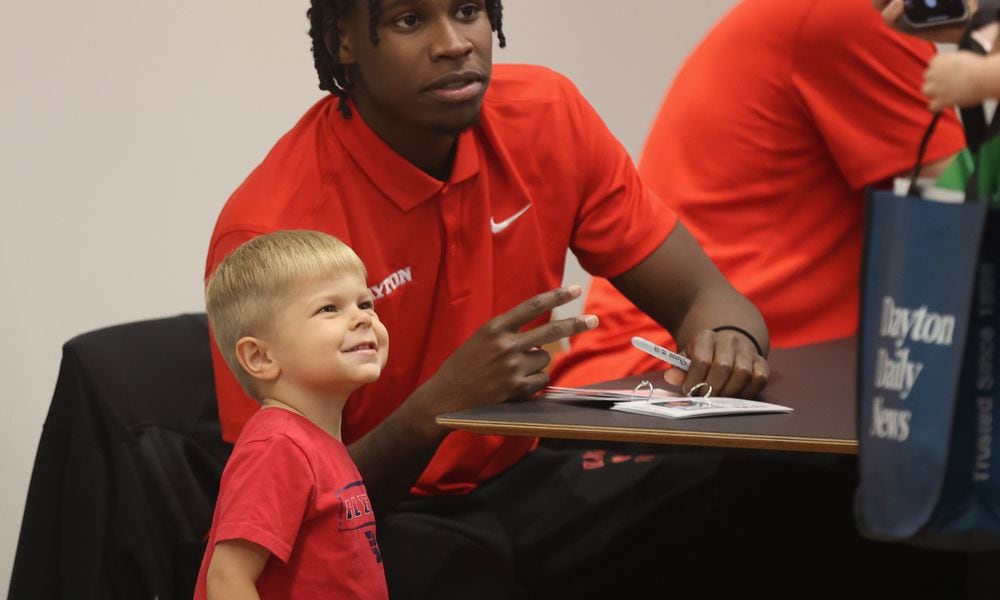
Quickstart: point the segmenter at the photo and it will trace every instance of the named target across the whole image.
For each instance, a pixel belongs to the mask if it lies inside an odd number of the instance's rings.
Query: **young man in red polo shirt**
[[[684,63],[671,86],[649,134],[638,168],[643,179],[677,213],[719,268],[763,313],[774,347],[796,346],[853,335],[857,328],[865,188],[909,173],[931,116],[921,89],[924,69],[935,51],[933,45],[886,28],[869,0],[744,0],[719,22]],[[563,386],[614,378],[661,367],[656,360],[634,351],[627,342],[635,334],[669,347],[672,337],[603,279],[593,279],[584,310],[600,317],[602,328],[573,338],[570,351],[559,358],[550,375]],[[923,175],[939,175],[950,157],[966,145],[962,129],[953,111],[946,112],[929,143]]]
[[[536,439],[450,433],[434,423],[437,414],[529,395],[544,387],[549,356],[541,346],[598,325],[591,315],[549,322],[550,310],[580,295],[579,288],[559,289],[568,248],[593,273],[611,278],[676,336],[694,361],[683,386],[708,381],[718,394],[753,396],[766,384],[768,335],[758,311],[727,283],[672,212],[641,184],[628,155],[568,79],[541,67],[492,66],[492,30],[504,44],[500,2],[441,0],[313,0],[310,14],[314,56],[322,87],[333,94],[315,104],[232,196],[220,214],[209,249],[206,275],[239,243],[277,229],[318,229],[345,240],[366,263],[378,313],[394,335],[393,356],[379,381],[353,394],[344,410],[343,432],[380,519],[379,533],[391,598],[575,597],[626,590],[632,569],[655,575],[666,555],[674,566],[689,558],[693,568],[708,563],[690,550],[707,540],[700,526],[711,514],[718,457],[708,452],[675,452],[644,456],[538,448]],[[253,408],[216,354],[216,384],[225,438],[233,440]]]

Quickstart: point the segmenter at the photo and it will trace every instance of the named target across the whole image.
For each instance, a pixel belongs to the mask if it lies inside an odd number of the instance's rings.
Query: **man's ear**
[[[272,381],[277,378],[280,373],[280,366],[269,351],[266,342],[255,337],[247,336],[240,339],[236,345],[236,357],[242,368],[253,378],[262,381]]]
[[[353,38],[350,34],[346,23],[342,20],[338,20],[335,25],[340,44],[337,58],[340,65],[350,65],[358,61],[354,52],[354,42]],[[333,31],[327,31],[324,37],[324,42],[328,53],[333,54]]]

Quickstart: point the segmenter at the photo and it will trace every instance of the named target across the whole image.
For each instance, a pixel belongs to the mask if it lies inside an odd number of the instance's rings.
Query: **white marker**
[[[637,348],[684,371],[688,371],[691,362],[690,359],[653,343],[643,338],[637,336],[632,338],[632,344]]]

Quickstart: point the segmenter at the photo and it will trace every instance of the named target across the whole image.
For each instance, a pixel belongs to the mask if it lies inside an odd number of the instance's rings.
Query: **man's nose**
[[[474,47],[472,42],[468,39],[450,18],[442,18],[435,21],[433,41],[431,49],[433,59],[446,58],[460,58],[471,53]]]

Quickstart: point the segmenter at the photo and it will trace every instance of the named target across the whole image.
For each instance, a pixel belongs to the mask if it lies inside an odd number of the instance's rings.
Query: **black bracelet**
[[[724,325],[713,328],[712,331],[717,332],[728,330],[734,331],[742,334],[748,338],[753,344],[760,356],[764,356],[763,348],[754,336],[747,331],[737,326],[729,325]]]

